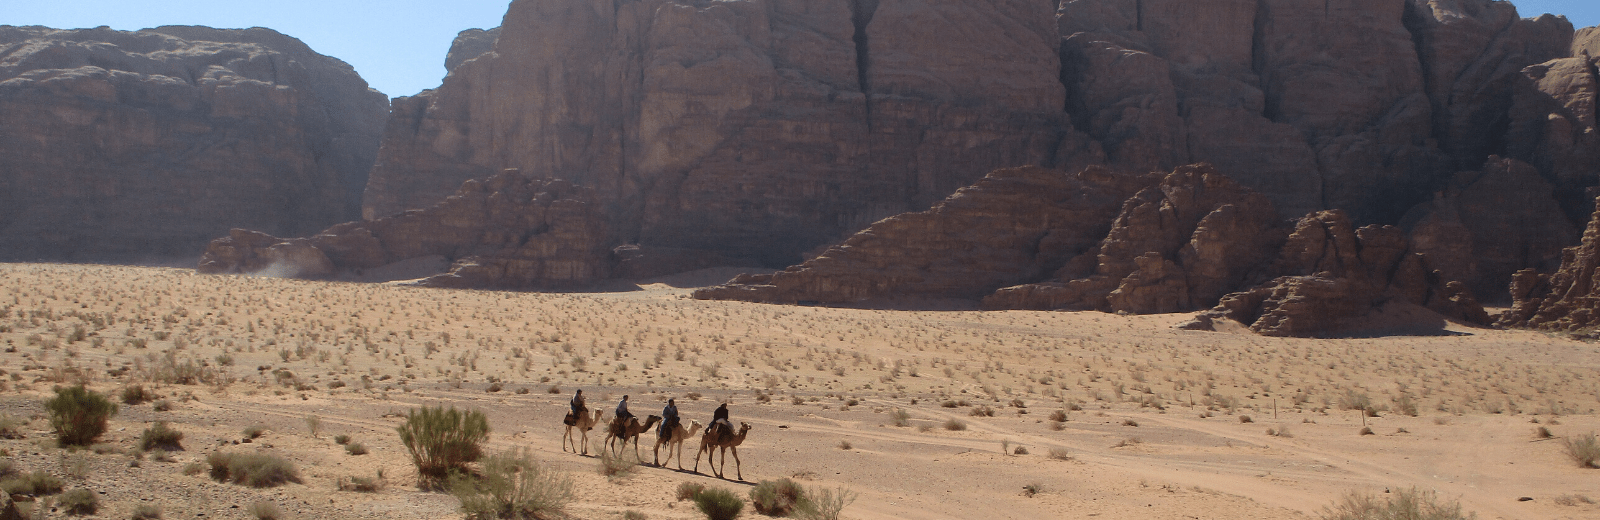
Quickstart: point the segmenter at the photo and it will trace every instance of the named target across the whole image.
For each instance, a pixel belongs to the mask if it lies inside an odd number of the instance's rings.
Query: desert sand
[[[1600,470],[1580,469],[1563,454],[1558,438],[1600,430],[1600,347],[1540,332],[1478,329],[1432,320],[1414,309],[1394,309],[1346,339],[1286,339],[1173,329],[1190,315],[1122,316],[1102,313],[935,311],[819,308],[692,300],[690,288],[723,282],[739,270],[700,272],[590,293],[514,293],[194,274],[186,269],[0,263],[0,411],[21,421],[22,438],[0,440],[7,457],[23,470],[45,470],[102,494],[102,518],[126,518],[136,505],[155,504],[170,518],[246,518],[250,504],[271,501],[290,518],[459,519],[452,496],[417,490],[415,474],[395,431],[403,412],[418,405],[454,405],[488,413],[493,450],[525,446],[575,479],[579,498],[567,510],[575,518],[620,518],[629,510],[651,518],[701,518],[690,503],[674,500],[675,486],[688,480],[745,494],[756,481],[789,477],[809,486],[850,489],[859,497],[843,511],[846,518],[1314,518],[1346,492],[1421,486],[1486,518],[1600,518]],[[685,419],[707,422],[717,401],[728,400],[733,418],[753,427],[740,450],[742,482],[714,478],[702,458],[699,473],[643,465],[619,479],[600,475],[598,458],[563,452],[561,419],[573,389],[607,412],[626,393],[641,418],[675,396]],[[160,395],[158,402],[123,406],[97,450],[69,452],[56,448],[41,402],[55,385],[81,382],[109,395],[138,383]],[[304,482],[264,490],[219,483],[183,470],[215,450],[269,450],[297,463]],[[136,461],[132,451],[141,431],[159,419],[184,432],[184,450]],[[338,479],[382,473],[386,487],[376,494],[338,491]],[[346,434],[370,448],[368,455],[348,455],[332,437]],[[186,366],[196,385],[159,382]],[[685,443],[684,468],[693,468],[698,438]],[[1369,419],[1352,407],[1363,401],[1382,411]],[[650,463],[654,434],[646,434],[639,453]],[[236,444],[253,425],[266,428],[253,442]],[[894,425],[896,409],[910,415],[904,426]],[[1535,438],[1542,426],[1558,439]]]

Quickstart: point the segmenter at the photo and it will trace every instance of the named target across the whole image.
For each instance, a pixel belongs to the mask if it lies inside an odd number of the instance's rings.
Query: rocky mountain
[[[483,180],[466,180],[455,194],[430,207],[383,218],[342,223],[308,238],[284,239],[260,232],[238,229],[209,243],[196,271],[208,274],[237,273],[318,279],[365,277],[365,271],[406,270],[396,265],[433,257],[454,263],[443,273],[421,272],[423,286],[458,288],[561,289],[580,288],[609,277],[614,263],[604,219],[594,200],[593,190],[564,181],[532,179],[510,169]]]
[[[1272,203],[1283,220],[1331,208],[1344,210],[1355,224],[1437,224],[1419,216],[1438,208],[1437,198],[1496,156],[1526,163],[1554,192],[1525,191],[1523,199],[1554,198],[1570,227],[1589,211],[1585,189],[1600,183],[1593,139],[1592,68],[1582,52],[1596,45],[1594,30],[1576,34],[1563,17],[1520,18],[1511,3],[1482,0],[1347,0],[1313,3],[1284,0],[981,0],[793,0],[749,1],[647,0],[619,3],[584,0],[513,1],[491,50],[483,51],[488,34],[464,33],[451,57],[451,73],[437,89],[397,100],[362,212],[369,219],[431,204],[465,181],[508,168],[594,186],[616,243],[679,252],[682,258],[750,258],[773,267],[799,264],[804,256],[889,216],[922,211],[993,170],[1029,164],[1073,173],[1093,164],[1124,172],[1171,171],[1180,165],[1207,162]],[[1472,287],[1491,288],[1507,277],[1506,261],[1525,268],[1549,257],[1547,243],[1570,244],[1571,237],[1545,206],[1503,206],[1507,222],[1535,222],[1527,262],[1499,257],[1461,275]],[[1490,225],[1461,224],[1474,251],[1507,251],[1516,247]]]
[[[1532,268],[1516,272],[1510,285],[1514,303],[1512,309],[1498,316],[1497,325],[1508,327],[1522,327],[1566,331],[1587,330],[1591,337],[1595,336],[1594,328],[1600,325],[1600,271],[1600,209],[1590,219],[1579,245],[1564,250],[1559,270],[1545,275]]]
[[[309,233],[355,216],[387,115],[384,95],[373,90],[344,62],[318,54],[297,40],[267,29],[224,30],[173,26],[129,32],[101,28],[77,30],[0,26],[0,163],[0,261],[26,260],[131,262],[192,257],[209,240],[235,226],[289,235]]]

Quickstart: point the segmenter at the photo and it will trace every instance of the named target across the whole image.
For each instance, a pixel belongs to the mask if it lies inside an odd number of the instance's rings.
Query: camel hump
[[[576,415],[572,412],[568,412],[563,420],[563,423],[568,426],[575,426],[577,421]]]

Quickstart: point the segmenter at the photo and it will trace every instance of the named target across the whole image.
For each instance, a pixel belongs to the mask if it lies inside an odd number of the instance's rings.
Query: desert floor
[[[674,500],[676,485],[691,480],[745,494],[756,481],[789,477],[811,487],[848,488],[859,497],[843,511],[846,518],[1313,518],[1347,492],[1421,486],[1487,518],[1600,518],[1600,470],[1578,468],[1562,451],[1560,437],[1600,430],[1600,347],[1544,333],[1476,329],[1441,323],[1416,328],[1414,310],[1394,309],[1357,338],[1305,340],[1176,330],[1187,315],[1125,316],[1095,313],[862,310],[695,301],[688,288],[726,280],[738,270],[692,273],[612,292],[555,294],[422,289],[395,284],[354,284],[195,274],[184,269],[0,264],[0,407],[25,438],[0,440],[6,456],[21,470],[45,470],[102,494],[102,518],[126,518],[137,504],[156,504],[168,518],[245,518],[255,502],[273,502],[290,518],[459,518],[453,497],[421,491],[395,430],[405,410],[424,404],[480,409],[490,417],[493,450],[522,446],[570,473],[579,493],[568,513],[577,518],[620,518],[630,510],[652,518],[700,518],[691,503]],[[572,390],[580,388],[606,413],[626,393],[641,418],[675,396],[685,419],[706,422],[717,402],[728,399],[734,420],[753,427],[722,480],[701,459],[699,473],[643,465],[620,479],[600,475],[598,458],[563,452],[561,419]],[[79,381],[114,396],[129,384],[142,384],[162,397],[154,403],[123,405],[97,450],[69,452],[56,448],[41,403],[55,385]],[[260,490],[216,482],[183,470],[216,450],[276,452],[298,464],[304,483]],[[160,419],[183,431],[185,450],[136,460],[133,449],[141,431]],[[376,494],[338,491],[337,479],[382,473],[386,488]],[[333,436],[348,435],[371,452],[349,456]],[[1364,422],[1376,434],[1363,435],[1362,402],[1384,411]],[[698,439],[685,443],[684,468],[693,468]],[[253,425],[267,431],[253,442],[236,444]],[[639,453],[650,462],[654,434],[645,434]],[[1396,330],[1431,330],[1426,336],[1393,336]],[[894,425],[897,409],[910,414],[904,426]],[[598,428],[588,438],[597,447],[605,434]],[[315,437],[306,417],[321,419]],[[1537,439],[1540,426],[1557,438]]]

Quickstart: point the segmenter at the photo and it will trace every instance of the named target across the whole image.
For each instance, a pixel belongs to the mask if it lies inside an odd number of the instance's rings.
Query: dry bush
[[[697,508],[710,520],[732,520],[738,517],[745,503],[733,492],[720,488],[708,488],[696,494],[692,499],[695,503]]]
[[[943,424],[944,429],[951,431],[963,431],[967,429],[967,424],[961,420],[955,419],[950,419]]]
[[[969,411],[969,416],[982,417],[994,417],[995,412],[990,406],[983,406],[975,407]]]
[[[214,480],[260,488],[278,486],[289,482],[300,483],[301,479],[292,463],[280,457],[265,453],[227,453],[218,451],[207,455],[207,462],[210,466],[210,475]]]
[[[1049,451],[1049,458],[1055,460],[1067,461],[1072,459],[1072,457],[1067,449],[1063,448],[1051,448]]]
[[[483,457],[482,445],[487,442],[490,430],[484,413],[476,410],[461,411],[454,408],[424,407],[409,410],[405,424],[396,428],[402,441],[407,448],[418,471],[419,485],[424,487],[443,482],[452,471],[465,471],[466,465]]]
[[[109,418],[117,413],[119,407],[103,395],[87,389],[81,385],[56,389],[56,396],[45,403],[45,407],[49,412],[51,424],[57,434],[60,444],[68,446],[84,446],[91,445],[95,439],[105,432]]]
[[[676,499],[680,501],[690,499],[697,495],[705,489],[705,485],[694,482],[682,482],[676,489]]]
[[[1023,495],[1026,497],[1033,497],[1043,492],[1043,487],[1041,483],[1033,482],[1035,483],[1030,483],[1023,486]]]
[[[369,452],[368,448],[362,443],[357,441],[352,441],[345,444],[345,450],[349,455],[356,456],[368,454]]]
[[[760,482],[749,491],[750,502],[757,512],[764,515],[776,517],[784,517],[789,515],[805,497],[805,491],[799,484],[788,478],[783,478],[775,481],[765,480]]]
[[[1065,410],[1055,410],[1057,411],[1052,411],[1048,418],[1050,421],[1058,423],[1065,422],[1068,420],[1068,416]]]
[[[0,439],[20,439],[25,437],[20,428],[28,422],[21,418],[8,414],[0,414]]]
[[[1248,415],[1239,415],[1238,419],[1240,423],[1253,423],[1253,418]]]
[[[77,488],[61,494],[57,499],[57,506],[71,516],[92,515],[99,511],[100,505],[97,493],[84,488]]]
[[[1271,436],[1286,438],[1292,438],[1293,436],[1286,424],[1274,429],[1269,428],[1266,433]]]
[[[484,458],[479,477],[457,474],[450,478],[448,489],[461,503],[461,510],[469,520],[509,519],[536,519],[562,517],[564,508],[575,498],[574,484],[569,476],[550,465],[535,459],[527,448],[514,448]]]
[[[891,412],[890,416],[892,424],[897,427],[907,427],[910,423],[910,414],[903,409],[898,408]]]
[[[241,430],[241,434],[247,439],[256,439],[264,435],[267,430],[266,426],[258,425],[253,425]]]
[[[1124,419],[1122,423],[1123,426],[1138,427],[1139,423],[1132,419]]]
[[[339,491],[369,493],[374,493],[382,491],[385,486],[384,480],[380,477],[368,477],[350,476],[337,478],[336,486]]]
[[[249,505],[246,512],[253,518],[257,520],[277,520],[283,517],[281,510],[273,503],[264,501],[258,501]]]
[[[309,434],[314,438],[320,438],[320,434],[322,425],[322,421],[320,417],[315,415],[307,415],[304,419]]]
[[[1111,447],[1114,448],[1119,448],[1132,446],[1142,444],[1142,439],[1135,437],[1130,437],[1120,441],[1116,444]]]
[[[611,450],[601,448],[598,451],[600,452],[598,469],[599,473],[608,477],[618,477],[627,476],[637,469],[637,464],[635,461],[627,460],[624,456],[612,454]]]
[[[1585,495],[1568,494],[1556,497],[1554,501],[1556,504],[1564,506],[1573,507],[1582,504],[1593,504],[1596,502]]]
[[[802,499],[797,503],[792,516],[804,520],[838,520],[843,509],[857,498],[856,494],[845,488],[841,487],[836,489],[820,488],[813,488],[806,491]]]
[[[138,405],[146,402],[155,400],[158,396],[147,390],[141,384],[134,384],[123,388],[120,393],[120,397],[123,404],[132,405]]]
[[[146,429],[142,432],[139,443],[140,449],[147,451],[157,449],[172,451],[182,450],[181,442],[184,436],[182,432],[169,427],[166,421],[158,421],[153,426]]]
[[[1333,506],[1324,508],[1321,515],[1323,520],[1456,520],[1476,519],[1476,513],[1463,515],[1459,502],[1441,503],[1434,492],[1413,487],[1400,489],[1394,492],[1390,498],[1380,498],[1375,495],[1353,492],[1349,493]]]
[[[0,480],[0,489],[11,495],[19,495],[42,496],[61,493],[64,487],[64,483],[60,478],[43,471],[36,471],[26,474],[21,474]]]
[[[1566,437],[1562,442],[1565,453],[1581,468],[1600,468],[1600,446],[1594,433]]]
[[[130,515],[130,520],[160,520],[162,517],[162,510],[157,506],[149,504],[140,504],[135,506]]]

